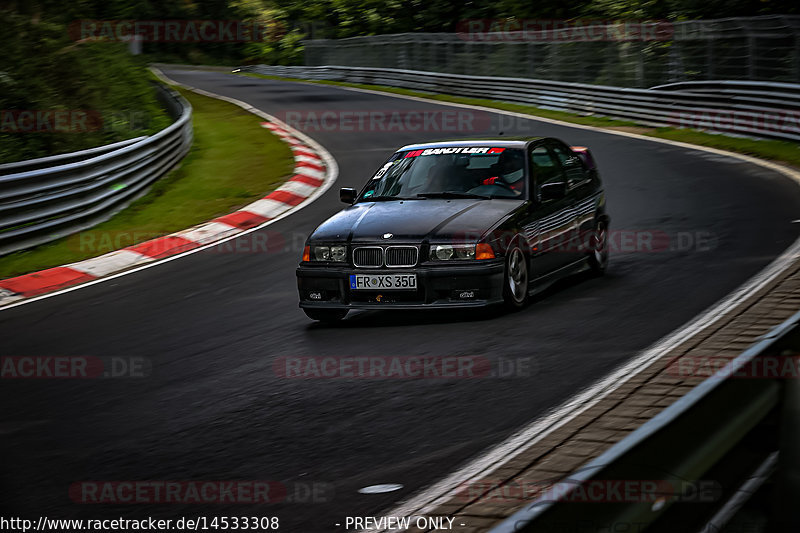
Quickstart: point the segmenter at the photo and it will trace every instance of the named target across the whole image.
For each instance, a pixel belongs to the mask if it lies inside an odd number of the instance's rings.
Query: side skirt
[[[528,292],[529,296],[542,292],[561,279],[589,270],[588,258],[581,258],[552,272],[534,279],[530,282]]]

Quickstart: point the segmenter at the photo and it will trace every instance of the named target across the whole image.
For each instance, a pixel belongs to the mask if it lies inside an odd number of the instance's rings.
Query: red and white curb
[[[294,175],[275,191],[239,210],[185,230],[154,239],[93,258],[16,277],[0,280],[0,308],[92,282],[141,269],[153,263],[176,258],[231,239],[261,228],[300,209],[317,198],[332,185],[338,175],[338,168],[334,159],[327,151],[310,138],[277,119],[240,101],[184,86],[194,92],[231,102],[265,119],[260,125],[280,137],[291,146],[295,162]]]

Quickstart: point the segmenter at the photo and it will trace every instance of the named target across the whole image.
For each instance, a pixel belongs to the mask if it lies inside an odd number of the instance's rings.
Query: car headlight
[[[346,261],[347,251],[347,247],[343,245],[334,245],[332,246],[307,246],[304,251],[303,258],[304,261],[337,262],[342,262]]]
[[[444,261],[453,259],[458,260],[467,260],[475,258],[475,245],[448,245],[433,245],[431,248],[431,259]]]
[[[318,261],[331,261],[331,252],[330,247],[326,246],[315,246],[312,248],[313,254],[313,260]]]
[[[346,246],[340,246],[331,246],[330,251],[331,259],[336,262],[343,262],[346,260],[346,256],[347,250]]]

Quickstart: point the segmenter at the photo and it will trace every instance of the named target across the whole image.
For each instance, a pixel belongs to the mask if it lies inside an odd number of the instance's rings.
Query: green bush
[[[4,48],[0,61],[0,164],[89,148],[156,132],[169,124],[171,119],[159,104],[143,63],[129,54],[124,43],[72,41],[66,24],[0,11],[3,18]],[[53,114],[40,114],[40,125],[20,121],[22,111],[48,112],[63,111],[71,112],[70,119],[58,126],[58,131],[41,131],[54,124]]]

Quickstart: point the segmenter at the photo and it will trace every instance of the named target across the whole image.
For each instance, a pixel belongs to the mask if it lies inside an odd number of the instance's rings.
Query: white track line
[[[705,329],[726,315],[730,308],[740,303],[781,274],[800,254],[800,238],[793,245],[767,267],[728,297],[613,372],[608,376],[516,433],[506,440],[405,502],[383,514],[387,516],[408,516],[425,514],[454,495],[458,487],[472,479],[483,477],[594,405],[635,375],[641,372],[679,342]],[[262,228],[308,205],[331,186],[338,175],[338,167],[333,156],[312,139],[275,118],[243,102],[174,82],[157,70],[153,69],[157,76],[168,83],[180,86],[197,93],[231,102],[268,120],[281,124],[321,153],[330,171],[330,177],[316,193],[288,212],[259,226],[214,243],[185,252],[148,265],[66,289],[10,304],[0,311],[88,286],[168,262]],[[570,123],[486,107],[454,103],[364,89],[336,86],[340,89],[419,101],[427,103],[480,110],[575,128],[655,142],[732,157],[780,172],[800,184],[800,173],[782,165],[748,156],[706,147],[625,132],[606,130],[591,126]]]
[[[411,516],[430,514],[439,505],[454,497],[459,487],[471,481],[485,477],[527,449],[590,408],[662,357],[677,344],[711,326],[725,316],[735,307],[773,280],[800,257],[800,238],[767,267],[724,299],[693,319],[684,326],[659,341],[633,359],[622,365],[607,376],[517,432],[506,440],[470,461],[440,481],[424,489],[395,507],[382,513],[383,516]],[[782,174],[800,185],[800,173],[787,166],[745,155],[708,147],[621,131],[610,130],[487,107],[442,101],[359,88],[334,86],[339,89],[448,106],[478,110],[563,126],[664,144],[733,158],[764,167]]]
[[[507,463],[524,451],[595,405],[626,382],[660,359],[677,344],[709,327],[727,315],[739,304],[773,280],[800,257],[800,238],[792,246],[766,268],[729,296],[681,328],[659,341],[653,346],[618,368],[609,375],[559,406],[443,479],[395,508],[382,514],[386,516],[408,516],[429,514],[439,505],[455,496],[458,488],[472,481],[487,477],[493,471]]]

